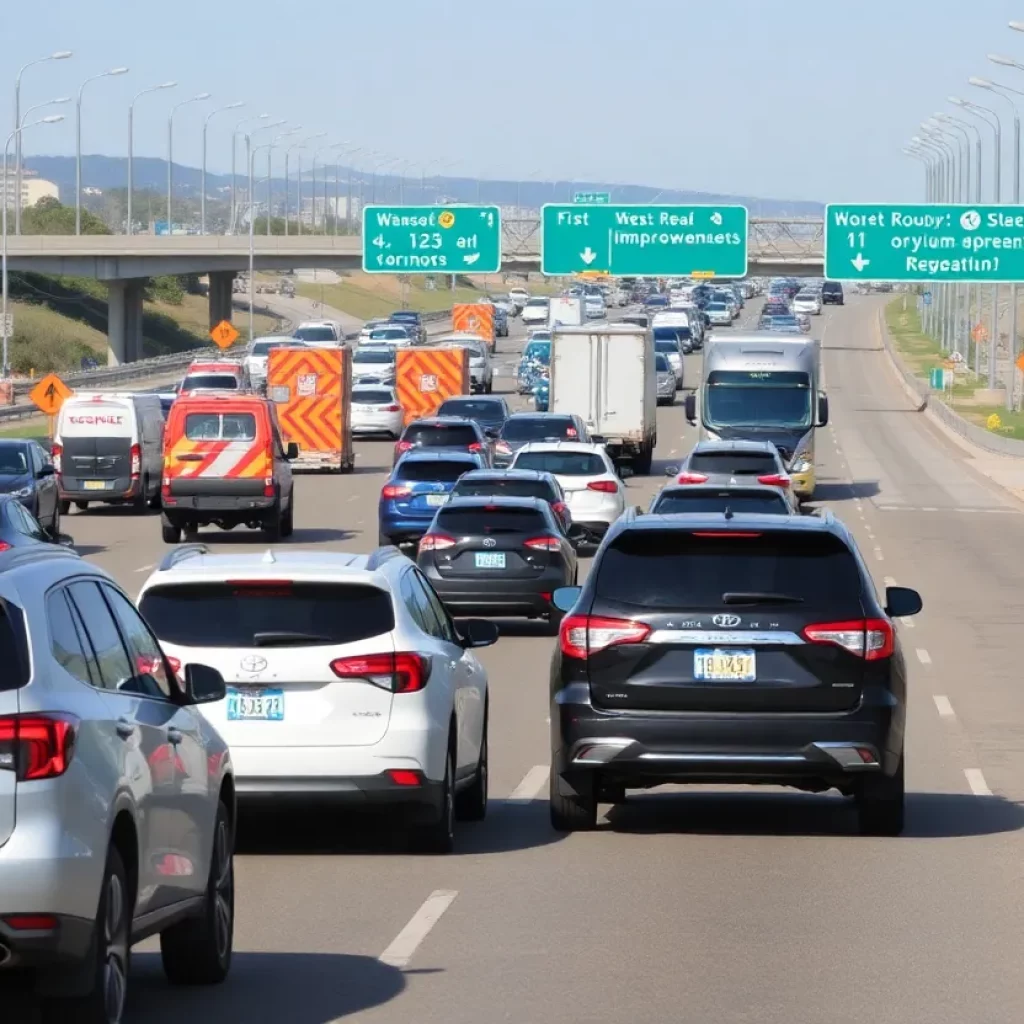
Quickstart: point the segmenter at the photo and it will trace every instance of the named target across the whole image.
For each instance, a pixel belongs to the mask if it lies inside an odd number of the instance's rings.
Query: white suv
[[[143,586],[138,603],[174,662],[182,666],[196,660],[218,666],[227,681],[227,697],[204,710],[231,745],[239,801],[323,800],[360,807],[382,807],[409,820],[414,846],[433,853],[452,850],[455,818],[482,820],[487,809],[487,675],[471,649],[495,643],[498,628],[482,620],[466,620],[457,628],[418,567],[392,547],[368,555],[277,548],[262,554],[211,554],[204,545],[186,545],[169,554]]]
[[[590,540],[599,542],[610,525],[625,512],[625,485],[616,472],[614,464],[603,445],[580,442],[563,441],[559,442],[531,442],[516,451],[509,469],[525,469],[551,473],[562,487],[574,526],[582,529]]]
[[[24,548],[0,554],[0,824],[0,1019],[12,1020],[7,982],[27,981],[32,1000],[41,1000],[45,1020],[118,1024],[123,1018],[130,946],[159,932],[164,969],[172,983],[215,984],[227,977],[232,953],[234,906],[233,856],[236,809],[232,768],[226,743],[192,705],[224,698],[224,679],[214,670],[197,662],[179,677],[131,601],[105,572],[64,548]]]

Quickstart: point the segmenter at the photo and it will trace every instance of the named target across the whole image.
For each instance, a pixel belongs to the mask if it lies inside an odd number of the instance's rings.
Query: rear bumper
[[[895,772],[903,743],[905,709],[888,690],[866,691],[860,706],[846,713],[781,715],[611,712],[592,707],[587,684],[575,683],[556,694],[551,716],[552,761],[563,794],[584,793],[597,781],[640,788],[669,783],[799,784],[812,788],[851,788],[856,775]]]
[[[277,497],[233,495],[200,495],[180,496],[172,494],[170,498],[164,498],[164,510],[170,515],[196,513],[202,514],[241,513],[268,511],[277,505]]]
[[[560,569],[547,570],[536,578],[507,580],[488,578],[473,579],[444,577],[433,567],[421,567],[435,591],[449,609],[460,614],[542,616],[551,613],[550,597],[541,596],[571,583]]]
[[[379,516],[379,531],[389,537],[394,542],[419,540],[427,531],[433,519],[433,515],[421,517]]]
[[[134,501],[140,493],[142,482],[140,478],[121,477],[103,481],[107,486],[100,489],[91,489],[86,487],[87,478],[60,476],[59,481],[59,495],[61,500],[115,503]]]
[[[13,930],[0,919],[0,981],[9,972],[38,968],[72,968],[84,962],[90,951],[94,927],[94,920],[66,915],[54,915],[56,923],[55,928],[33,931]]]

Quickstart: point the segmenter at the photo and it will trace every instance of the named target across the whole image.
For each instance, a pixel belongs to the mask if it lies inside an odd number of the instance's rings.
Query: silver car
[[[67,549],[22,549],[0,554],[0,655],[5,667],[0,683],[0,991],[16,974],[30,982],[48,1020],[117,1024],[123,1019],[131,945],[159,933],[164,971],[172,983],[207,984],[222,982],[230,969],[233,940],[234,902],[233,850],[236,815],[232,761],[224,740],[193,706],[223,700],[226,682],[217,670],[201,664],[182,666],[167,656],[132,602],[107,574]]]
[[[664,353],[658,352],[655,357],[656,375],[656,389],[657,401],[659,405],[674,405],[677,388],[677,376]]]
[[[704,311],[707,315],[712,326],[731,326],[735,318],[733,314],[735,307],[722,301],[714,301],[707,304]]]
[[[799,506],[784,459],[775,445],[767,441],[739,440],[700,441],[691,451],[677,469],[670,467],[666,470],[667,475],[674,476],[678,485],[704,485],[716,487],[734,487],[740,485],[758,485],[779,488],[787,493],[792,511],[797,511]]]
[[[250,385],[254,390],[261,391],[265,389],[267,380],[269,353],[272,348],[309,348],[301,341],[289,336],[265,336],[254,339],[247,347],[243,363]]]
[[[435,341],[436,347],[460,347],[468,350],[472,393],[491,393],[493,386],[493,368],[490,356],[490,350],[486,341],[477,335],[456,333],[443,336]]]
[[[359,346],[352,354],[352,380],[353,386],[361,384],[394,384],[396,370],[396,354],[393,348],[386,346]]]
[[[384,434],[396,439],[401,435],[403,427],[403,412],[393,386],[375,385],[361,385],[352,387],[351,398],[351,427],[353,435],[365,435]]]

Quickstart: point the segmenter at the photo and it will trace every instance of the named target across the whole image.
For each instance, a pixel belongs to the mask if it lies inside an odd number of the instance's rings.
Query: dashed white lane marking
[[[379,957],[380,962],[393,967],[400,968],[407,966],[418,948],[457,896],[459,892],[452,890],[435,890],[425,901],[394,940]]]
[[[933,695],[933,699],[939,715],[945,718],[955,718],[955,712],[948,697],[941,695]]]
[[[925,649],[920,649],[916,649],[916,654],[920,662],[926,665],[931,664],[931,658],[929,652]]]
[[[884,583],[887,587],[896,586],[896,581],[894,577],[890,576],[886,576],[882,578]]]
[[[968,783],[974,795],[981,796],[991,796],[992,792],[987,783],[981,770],[973,768],[963,769]]]
[[[548,765],[538,765],[531,768],[507,800],[508,803],[527,803],[532,801],[538,794],[548,779],[549,769]]]
[[[874,553],[876,560],[880,561],[884,560],[884,556],[880,547],[876,546],[874,548]]]
[[[145,565],[138,568],[134,570],[136,573],[140,573],[149,571],[153,569],[155,565],[149,564],[150,565]]]
[[[347,498],[347,502],[350,503],[355,501],[358,500],[359,495],[351,495],[351,496]]]
[[[900,621],[903,626],[910,628],[914,628],[915,624],[912,618],[908,617],[903,617]]]
[[[935,512],[939,511],[937,507],[922,507],[920,511],[927,512]]]

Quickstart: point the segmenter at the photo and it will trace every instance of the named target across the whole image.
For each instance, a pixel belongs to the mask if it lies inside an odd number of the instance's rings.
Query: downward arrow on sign
[[[581,258],[585,264],[589,266],[597,257],[597,253],[591,249],[588,244],[586,249],[580,254]]]
[[[854,267],[858,272],[862,272],[865,267],[869,265],[871,261],[869,259],[865,259],[861,253],[858,253],[856,257],[850,261]]]

